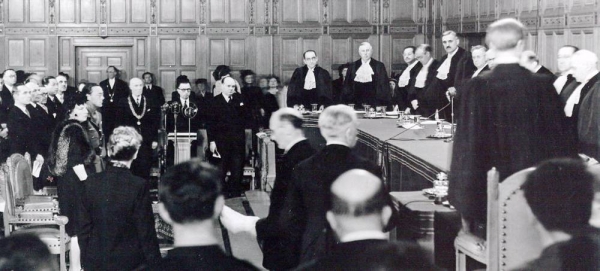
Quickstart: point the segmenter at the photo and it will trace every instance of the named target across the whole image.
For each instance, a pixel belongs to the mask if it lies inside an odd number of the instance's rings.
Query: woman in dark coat
[[[133,161],[137,157],[142,141],[142,137],[133,127],[125,126],[116,127],[107,144],[110,163],[104,172],[91,175],[84,183],[85,190],[82,205],[80,242],[82,254],[82,262],[85,270],[137,270],[158,264],[161,258],[155,229],[148,184],[146,180],[132,174],[130,168]]]
[[[278,88],[280,84],[280,79],[276,76],[272,75],[268,77],[267,76],[269,89],[262,97],[262,108],[261,112],[262,118],[261,125],[265,128],[269,128],[269,121],[271,116],[273,112],[277,111],[279,109],[279,105],[277,101],[277,97],[276,96],[279,90]]]
[[[70,259],[71,270],[80,270],[81,268],[78,241],[77,237],[80,231],[79,221],[81,197],[83,193],[83,182],[87,177],[87,173],[95,172],[93,161],[95,157],[94,151],[88,139],[85,123],[88,118],[88,111],[85,104],[86,101],[85,96],[77,96],[77,98],[70,99],[66,106],[67,114],[67,119],[55,128],[49,152],[48,168],[53,177],[56,178],[60,212],[63,215],[68,217],[69,221],[66,227],[67,234],[71,236]],[[83,173],[77,174],[76,170]]]

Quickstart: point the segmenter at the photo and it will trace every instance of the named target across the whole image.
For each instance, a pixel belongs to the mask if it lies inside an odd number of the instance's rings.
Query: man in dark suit
[[[32,102],[26,107],[31,115],[33,123],[33,127],[35,127],[35,132],[36,142],[38,142],[42,156],[46,156],[49,148],[52,135],[56,124],[53,117],[51,116],[47,107],[42,102],[42,101],[46,102],[47,96],[42,93],[46,93],[46,90],[39,87],[39,85],[33,82],[30,82],[25,85],[31,92]]]
[[[144,88],[143,81],[138,78],[131,78],[129,86],[131,93],[128,97],[120,99],[117,105],[117,116],[119,116],[115,123],[115,127],[122,126],[130,126],[135,128],[143,136],[143,142],[139,149],[137,157],[132,164],[131,169],[133,174],[142,178],[149,180],[152,163],[153,150],[158,147],[158,132],[160,121],[160,114],[157,110],[158,106],[151,100],[143,95]]]
[[[435,112],[436,108],[435,106],[437,98],[426,95],[430,92],[436,93],[433,91],[429,91],[428,89],[436,86],[432,86],[436,80],[435,75],[439,65],[439,62],[432,57],[433,50],[431,46],[427,44],[422,44],[417,47],[415,55],[416,59],[422,64],[422,67],[415,77],[414,84],[409,92],[408,99],[410,101],[411,113],[419,114],[423,116],[429,116]]]
[[[537,56],[535,52],[528,50],[526,51],[525,51],[521,54],[520,65],[524,67],[534,73],[539,74],[545,75],[551,77],[554,81],[557,77],[548,69],[542,65],[541,65]]]
[[[15,90],[14,86],[16,83],[17,77],[15,71],[12,69],[8,69],[3,72],[2,77],[3,82],[2,89],[0,92],[0,123],[5,127],[8,120],[8,116],[10,110],[14,104],[13,91]],[[7,128],[3,127],[1,128]]]
[[[56,97],[58,90],[58,83],[56,78],[52,76],[47,76],[42,79],[42,86],[46,89],[48,96],[46,100],[45,104],[48,109],[49,115],[50,113],[56,124],[64,119],[64,115],[63,104]]]
[[[297,164],[313,155],[314,150],[304,135],[302,129],[303,117],[298,111],[291,108],[282,108],[275,112],[270,118],[271,139],[277,142],[277,146],[285,151],[283,157],[277,161],[276,168],[277,175],[270,199],[269,213],[268,217],[261,219],[257,217],[245,217],[226,207],[221,216],[221,221],[226,228],[233,233],[241,231],[250,232],[256,236],[263,252],[263,266],[269,270],[289,270],[299,265],[300,245],[300,240],[288,235],[287,230],[279,227],[278,222],[282,213],[286,195],[290,186],[292,171]]]
[[[159,199],[158,210],[161,217],[168,223],[173,225],[174,237],[174,249],[170,250],[167,256],[160,265],[152,267],[151,270],[191,271],[196,270],[258,270],[248,263],[226,255],[219,245],[219,238],[215,226],[225,202],[224,198],[221,193],[221,177],[217,169],[198,160],[191,160],[171,167],[166,171],[159,184]]]
[[[207,131],[210,152],[212,153],[213,157],[220,155],[221,159],[220,163],[222,171],[225,190],[230,197],[240,196],[244,190],[242,183],[245,154],[245,115],[246,111],[241,94],[236,92],[236,80],[230,77],[226,77],[221,80],[222,86],[222,93],[214,97],[211,103],[209,111],[209,121]],[[230,175],[227,181],[225,180],[227,171]]]
[[[310,109],[312,104],[317,104],[327,106],[332,103],[331,77],[328,71],[317,65],[318,59],[315,50],[306,50],[303,55],[304,67],[296,68],[290,80],[288,87],[288,96],[287,103],[288,107],[292,107],[295,105],[303,105],[305,109]]]
[[[353,169],[342,174],[331,184],[331,198],[327,213],[327,221],[339,239],[340,243],[336,245],[330,254],[299,268],[301,270],[432,270],[432,266],[426,259],[425,254],[416,243],[397,243],[389,242],[384,228],[392,216],[392,209],[388,204],[390,196],[387,192],[381,179],[365,170]]]
[[[500,63],[486,74],[473,78],[458,92],[457,127],[454,139],[454,150],[460,150],[452,153],[449,193],[450,202],[462,216],[466,230],[485,239],[487,190],[486,173],[495,166],[503,179],[518,171],[550,158],[576,155],[574,140],[568,136],[559,98],[552,85],[552,78],[532,73],[518,64],[519,56],[523,50],[525,28],[521,22],[511,18],[496,21],[488,27],[486,39],[491,49],[496,52],[495,62]]]
[[[159,110],[161,105],[165,104],[164,91],[160,86],[154,85],[154,76],[151,72],[146,72],[141,76],[144,81],[144,85],[143,94],[147,99],[152,100],[152,105],[158,106],[155,110]]]
[[[416,59],[415,55],[416,51],[416,47],[412,46],[406,46],[403,51],[403,58],[408,66],[403,70],[398,79],[398,94],[401,102],[397,103],[399,110],[409,110],[410,104],[409,96],[414,96],[414,93],[410,93],[408,92],[415,89],[413,89],[416,77],[419,72],[423,66],[421,62]]]
[[[59,72],[58,76],[61,76],[65,78],[66,80],[65,79],[66,88],[64,92],[64,99],[65,101],[69,101],[76,98],[74,97],[79,94],[81,90],[76,87],[69,85],[70,77],[67,73],[61,72]]]
[[[200,127],[204,127],[206,123],[206,120],[204,115],[207,111],[208,102],[201,107],[201,106],[196,98],[195,93],[192,89],[191,83],[187,77],[188,76],[178,76],[176,84],[176,90],[172,94],[171,103],[176,103],[180,105],[181,111],[177,116],[177,129],[178,133],[187,132],[195,133]],[[199,109],[195,117],[190,120],[184,116],[183,111],[186,108],[193,106]],[[167,117],[167,129],[170,133],[174,131],[174,117],[171,112]]]
[[[7,128],[8,128],[10,139],[10,143],[9,154],[17,153],[24,154],[28,152],[33,160],[34,156],[36,161],[44,162],[42,147],[35,132],[33,131],[38,131],[33,118],[35,116],[27,107],[31,102],[31,90],[23,84],[15,84],[13,88],[14,106],[10,109]]]
[[[345,80],[344,85],[343,102],[347,104],[352,103],[360,107],[364,104],[376,106],[388,105],[391,97],[388,75],[385,67],[383,63],[372,58],[372,48],[371,44],[367,42],[363,42],[359,47],[359,54],[362,58],[352,63],[350,63]]]
[[[119,79],[119,70],[113,66],[109,66],[107,69],[108,78],[100,82],[99,84],[102,88],[104,92],[104,103],[102,108],[103,120],[103,130],[106,136],[109,137],[115,127],[115,123],[119,117],[116,115],[118,106],[117,105],[118,101],[129,96],[129,89],[127,83]]]
[[[332,100],[333,104],[338,104],[342,103],[342,98],[344,86],[345,77],[346,77],[348,69],[348,64],[343,64],[338,67],[338,75],[339,75],[338,79],[333,80],[332,83]]]
[[[334,105],[325,109],[321,114],[318,122],[321,134],[328,144],[319,152],[297,165],[292,174],[292,180],[289,186],[279,224],[281,228],[285,229],[290,238],[302,238],[301,247],[300,262],[303,263],[325,255],[335,243],[333,234],[327,224],[325,216],[327,203],[329,196],[329,188],[332,182],[345,171],[357,168],[367,170],[377,176],[381,176],[381,169],[371,162],[353,153],[351,148],[355,146],[357,139],[357,118],[353,109],[345,105]]]

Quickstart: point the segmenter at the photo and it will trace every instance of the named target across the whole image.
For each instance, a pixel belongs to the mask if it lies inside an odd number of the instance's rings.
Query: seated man
[[[589,226],[594,195],[594,176],[589,172],[582,160],[568,159],[553,159],[542,163],[528,176],[523,188],[525,197],[533,213],[538,220],[536,224],[542,238],[542,243],[547,244],[540,257],[516,270],[600,270],[600,231]]]
[[[168,255],[160,266],[154,266],[155,270],[175,270],[179,271],[192,270],[257,270],[248,263],[226,255],[219,246],[219,238],[216,229],[217,221],[225,202],[221,192],[221,175],[217,169],[198,160],[191,160],[171,167],[163,176],[159,185],[159,213],[164,220],[173,226],[174,244],[175,248],[169,251]]]
[[[299,268],[301,270],[431,270],[432,266],[426,260],[423,253],[416,244],[388,242],[384,229],[392,214],[392,208],[388,205],[389,196],[381,179],[365,170],[359,169],[353,169],[344,173],[334,181],[331,187],[331,199],[326,217],[328,222],[340,241],[329,255],[311,262]]]

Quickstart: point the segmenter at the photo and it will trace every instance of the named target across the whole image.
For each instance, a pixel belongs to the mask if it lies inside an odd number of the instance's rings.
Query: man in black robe
[[[565,113],[576,121],[579,144],[579,152],[594,158],[600,161],[600,117],[598,116],[600,111],[600,85],[597,83],[600,78],[600,74],[597,68],[598,59],[595,53],[587,50],[580,50],[573,55],[572,61],[573,75],[580,84],[573,92],[567,101],[565,107]]]
[[[372,58],[372,48],[371,44],[367,42],[363,42],[359,47],[359,52],[361,59],[349,64],[346,78],[344,84],[343,102],[347,104],[353,103],[360,108],[363,104],[374,106],[380,106],[389,104],[391,96],[389,85],[389,81],[386,69],[383,63]]]
[[[398,79],[398,101],[396,105],[398,105],[399,110],[409,110],[410,103],[409,96],[409,91],[412,90],[414,85],[417,74],[419,73],[423,65],[420,61],[416,59],[416,47],[412,46],[406,46],[403,51],[403,58],[407,65],[407,67],[403,70]]]
[[[295,105],[303,105],[305,109],[312,109],[311,104],[315,104],[329,106],[332,102],[332,82],[331,77],[328,71],[317,65],[318,59],[315,50],[307,50],[303,55],[304,66],[295,69],[288,86],[288,94],[287,103],[288,107],[292,107]]]
[[[458,94],[459,105],[457,109],[457,130],[455,134],[450,174],[449,191],[449,201],[461,214],[465,223],[464,230],[472,232],[481,237],[485,235],[487,193],[486,172],[493,167],[497,168],[502,179],[518,171],[550,158],[576,155],[573,139],[569,137],[565,127],[565,119],[559,98],[552,84],[552,78],[535,74],[518,65],[519,57],[524,47],[524,26],[515,19],[502,19],[488,26],[486,40],[491,49],[496,52],[495,62],[499,64],[490,72],[471,79]]]

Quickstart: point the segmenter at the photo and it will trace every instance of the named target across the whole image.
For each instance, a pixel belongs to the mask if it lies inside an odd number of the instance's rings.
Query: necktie
[[[184,106],[183,107],[184,109],[188,107],[188,101],[186,100],[184,100]]]

